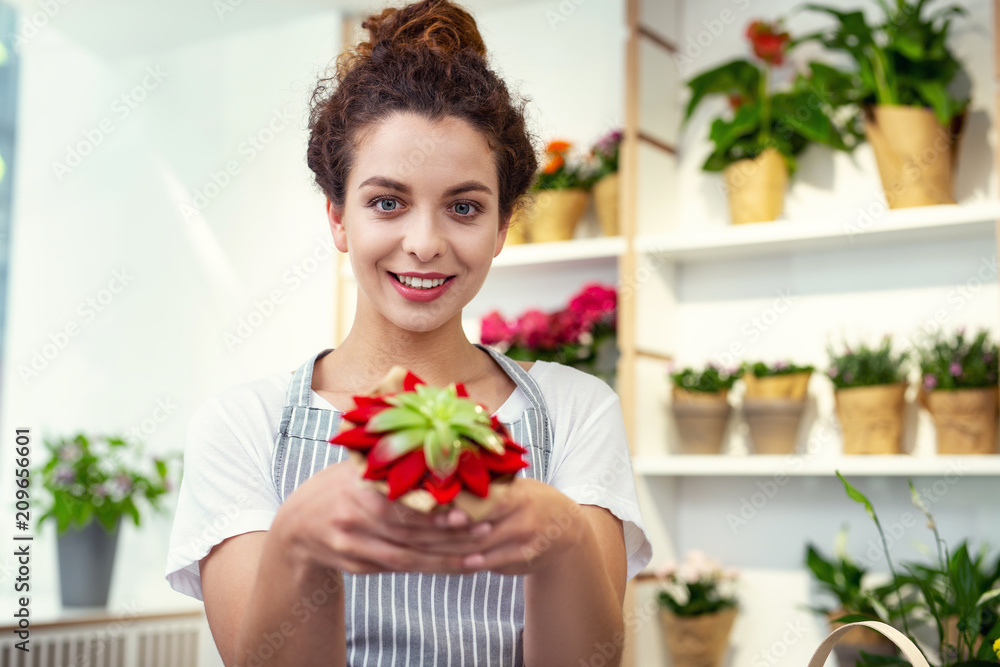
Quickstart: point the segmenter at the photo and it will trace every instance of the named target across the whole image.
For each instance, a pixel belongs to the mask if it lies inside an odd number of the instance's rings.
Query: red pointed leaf
[[[432,475],[426,475],[424,479],[424,488],[429,491],[439,504],[446,504],[452,501],[461,489],[461,484],[455,473],[444,480],[438,480]]]
[[[460,456],[457,471],[458,476],[469,491],[480,497],[487,497],[490,480],[490,475],[479,455],[469,451],[464,451]]]
[[[414,391],[417,384],[426,384],[425,382],[408,370],[403,382],[404,391]]]
[[[328,440],[332,444],[340,445],[355,450],[366,451],[375,445],[379,439],[379,435],[366,432],[363,426],[358,426],[338,433]]]
[[[455,385],[456,395],[461,398],[468,398],[469,396],[468,392],[465,387],[463,383],[459,383]]]
[[[389,486],[388,499],[395,500],[407,492],[416,487],[427,470],[422,448],[405,455],[388,468],[387,478]]]
[[[483,452],[482,457],[483,464],[493,473],[502,474],[509,474],[514,473],[523,468],[528,467],[528,463],[523,458],[521,453],[516,450],[508,448],[502,457],[486,451]]]
[[[375,415],[389,407],[388,405],[382,405],[375,403],[370,403],[359,407],[345,413],[342,418],[353,423],[362,425],[365,424]]]
[[[387,466],[378,468],[374,467],[369,463],[362,476],[364,479],[375,480],[385,480],[387,476],[388,470]]]

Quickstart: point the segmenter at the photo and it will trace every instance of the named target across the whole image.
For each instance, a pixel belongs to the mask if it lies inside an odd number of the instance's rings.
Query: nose
[[[443,223],[435,219],[435,215],[430,212],[414,212],[410,217],[406,226],[402,243],[402,248],[406,253],[415,256],[421,263],[426,263],[445,253],[447,244],[444,236]]]

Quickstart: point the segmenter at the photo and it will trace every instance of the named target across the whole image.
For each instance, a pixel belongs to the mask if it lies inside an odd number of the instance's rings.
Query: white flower
[[[677,565],[675,560],[667,560],[654,571],[655,576],[659,579],[667,579],[674,576],[677,571]]]

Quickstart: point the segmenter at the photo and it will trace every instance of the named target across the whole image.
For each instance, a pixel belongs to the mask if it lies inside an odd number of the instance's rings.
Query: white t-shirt
[[[268,530],[281,503],[271,477],[271,458],[292,373],[277,373],[212,395],[195,410],[188,425],[184,454],[184,470],[168,550],[166,579],[174,590],[203,601],[199,562],[215,546],[227,538],[247,532]],[[544,397],[554,436],[547,482],[577,503],[602,506],[623,521],[629,580],[650,562],[652,551],[639,511],[619,397],[605,382],[576,369],[552,362],[535,362],[528,373],[537,381]],[[519,386],[494,414],[505,424],[513,423],[530,404]],[[313,390],[310,407],[334,410],[333,406]]]

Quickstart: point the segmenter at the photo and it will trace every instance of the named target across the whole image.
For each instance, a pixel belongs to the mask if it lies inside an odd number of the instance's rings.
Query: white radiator
[[[120,622],[88,624],[64,624],[58,627],[32,628],[28,652],[14,648],[19,639],[8,636],[0,638],[0,667],[197,667],[199,633],[201,626],[200,615],[188,618],[146,618],[124,619]]]

